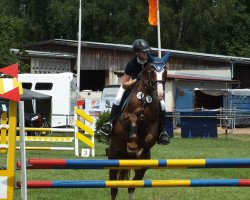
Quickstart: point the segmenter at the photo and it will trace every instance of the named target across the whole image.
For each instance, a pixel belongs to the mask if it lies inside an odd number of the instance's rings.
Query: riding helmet
[[[150,47],[146,41],[142,39],[138,39],[134,41],[133,46],[133,51],[136,52],[142,52],[140,51],[144,52],[147,52],[150,48]]]

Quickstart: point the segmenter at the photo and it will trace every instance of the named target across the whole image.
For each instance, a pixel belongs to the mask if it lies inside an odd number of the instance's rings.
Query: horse
[[[126,104],[122,112],[113,125],[113,131],[110,137],[110,141],[108,151],[108,159],[151,159],[150,150],[157,142],[159,133],[160,113],[160,101],[163,97],[164,92],[163,90],[167,77],[167,71],[166,64],[170,56],[170,53],[166,53],[162,58],[154,57],[149,54],[150,63],[142,70],[140,79],[135,86],[129,96]],[[109,180],[128,180],[129,178],[130,170],[126,169],[110,169],[109,174]],[[135,169],[135,174],[132,180],[142,180],[147,169],[146,167],[139,169]],[[111,188],[111,199],[115,200],[118,192],[118,188]],[[135,188],[128,188],[129,198],[131,200]]]

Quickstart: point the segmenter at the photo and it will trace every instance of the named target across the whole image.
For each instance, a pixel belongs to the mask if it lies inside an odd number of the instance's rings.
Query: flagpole
[[[80,0],[79,5],[79,25],[78,29],[79,27],[78,32],[78,47],[77,62],[77,87],[79,93],[80,91],[80,77],[81,61],[81,23],[82,19],[81,18],[82,12],[81,7],[82,3],[81,0]]]
[[[160,26],[160,19],[159,4],[159,0],[157,0],[157,28],[158,42],[158,57],[161,58],[161,41]]]

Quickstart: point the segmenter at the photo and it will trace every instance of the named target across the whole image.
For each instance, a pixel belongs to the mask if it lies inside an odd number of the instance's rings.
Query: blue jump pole
[[[148,160],[91,160],[69,159],[28,159],[28,168],[33,169],[93,169],[129,169],[150,168],[154,169],[175,168],[250,168],[250,159],[182,159]]]
[[[51,181],[27,181],[27,188],[136,188],[141,187],[139,188],[162,187],[229,187],[227,186],[236,187],[250,187],[250,179],[208,179],[192,180],[186,179],[188,180],[142,180],[120,181],[114,181],[92,180],[82,180],[76,181],[67,180],[61,181],[57,180]],[[19,181],[17,185],[20,188],[21,185]]]

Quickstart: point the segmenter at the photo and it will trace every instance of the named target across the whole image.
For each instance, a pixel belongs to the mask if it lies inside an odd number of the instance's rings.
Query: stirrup
[[[113,126],[112,123],[108,122],[106,122],[100,129],[99,131],[100,133],[105,135],[108,136],[111,134]],[[103,127],[105,129],[105,126],[109,126],[109,130],[106,129],[106,130],[103,130]]]
[[[158,142],[159,144],[166,145],[170,143],[170,137],[169,136],[166,132],[162,132],[159,137]],[[165,138],[162,142],[162,140],[165,136]]]

